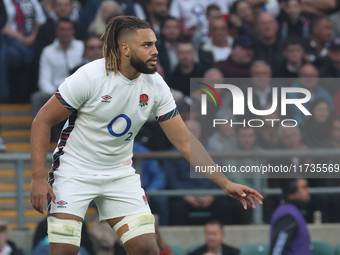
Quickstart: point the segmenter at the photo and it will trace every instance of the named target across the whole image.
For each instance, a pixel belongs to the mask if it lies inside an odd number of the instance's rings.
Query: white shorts
[[[54,173],[54,180],[52,185],[53,191],[56,196],[56,204],[48,197],[47,203],[48,214],[59,213],[66,213],[78,216],[84,219],[87,210],[90,202],[94,200],[98,208],[100,221],[104,221],[108,219],[146,212],[151,212],[142,187],[139,174],[134,174],[119,178],[108,175],[79,175],[65,174],[65,171],[61,172],[57,170]]]

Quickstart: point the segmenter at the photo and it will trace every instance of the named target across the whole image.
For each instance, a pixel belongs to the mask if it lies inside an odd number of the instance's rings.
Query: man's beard
[[[147,63],[149,60],[146,62],[145,62],[138,57],[135,53],[132,53],[130,63],[133,68],[137,71],[141,73],[148,74],[152,74],[156,72],[157,70],[157,66],[152,66],[150,69],[147,65]]]

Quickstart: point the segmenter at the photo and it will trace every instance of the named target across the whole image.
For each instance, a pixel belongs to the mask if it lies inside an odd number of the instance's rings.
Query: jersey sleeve
[[[83,68],[80,68],[72,75],[65,79],[65,81],[59,86],[58,91],[54,94],[57,98],[65,107],[71,111],[76,110],[81,106],[90,98],[91,92],[91,82],[89,79],[87,74]]]
[[[154,115],[156,116],[156,120],[160,122],[160,121],[164,121],[169,119],[177,115],[179,113],[178,112],[175,101],[170,90],[170,89],[161,76],[157,74],[156,79],[156,102],[157,102],[153,110]]]

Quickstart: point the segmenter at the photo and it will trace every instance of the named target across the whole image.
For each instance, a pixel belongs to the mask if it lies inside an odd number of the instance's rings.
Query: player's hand
[[[44,204],[48,193],[50,195],[53,202],[56,203],[56,197],[54,193],[53,192],[52,188],[45,178],[41,180],[32,180],[31,185],[30,194],[31,192],[31,202],[34,209],[43,214]]]
[[[242,204],[245,210],[247,210],[249,204],[254,210],[256,207],[253,199],[254,199],[261,205],[263,204],[262,200],[263,198],[264,197],[255,190],[244,185],[239,184],[231,182],[229,179],[228,182],[227,180],[223,186],[222,184],[222,188],[226,194],[240,201]]]

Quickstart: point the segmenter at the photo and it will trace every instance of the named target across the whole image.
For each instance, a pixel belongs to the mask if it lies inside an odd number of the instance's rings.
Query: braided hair
[[[119,48],[118,41],[121,36],[136,32],[137,29],[146,29],[150,28],[149,23],[138,18],[133,16],[117,16],[112,19],[107,25],[104,34],[100,37],[103,41],[103,55],[106,61],[105,65],[107,76],[109,71],[113,71],[116,75],[118,73],[120,65],[120,53]]]

